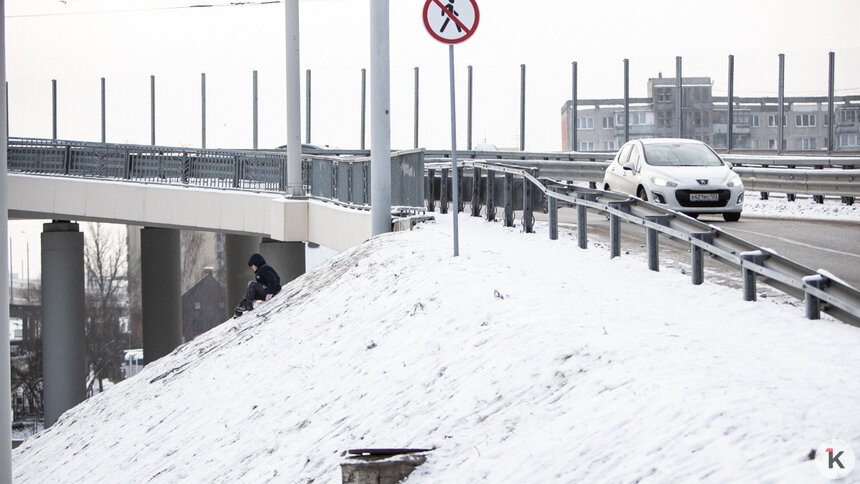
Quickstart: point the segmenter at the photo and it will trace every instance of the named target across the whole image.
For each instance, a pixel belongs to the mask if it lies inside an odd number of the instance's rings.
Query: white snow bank
[[[407,482],[631,482],[650,477],[653,482],[819,481],[821,477],[807,454],[826,438],[841,438],[860,450],[860,419],[857,410],[860,329],[831,321],[807,321],[797,308],[768,302],[744,303],[738,291],[708,283],[694,288],[687,277],[672,271],[648,272],[641,260],[630,257],[610,260],[603,249],[579,250],[573,240],[551,241],[461,215],[461,257],[451,258],[450,217],[437,215],[440,223],[423,225],[413,232],[385,235],[337,256],[290,284],[271,302],[192,341],[125,382],[67,412],[52,428],[29,440],[12,454],[16,482],[340,482],[339,466],[349,448],[388,447],[437,447]]]
[[[784,194],[771,194],[768,200],[762,200],[759,192],[752,192],[746,191],[742,216],[749,217],[782,218],[859,222],[860,218],[860,203],[849,205],[842,203],[840,199],[831,197],[825,199],[825,204],[816,204],[811,197],[801,195],[793,202],[788,202]]]

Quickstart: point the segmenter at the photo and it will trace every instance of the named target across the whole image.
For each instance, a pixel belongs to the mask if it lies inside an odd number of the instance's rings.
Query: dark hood
[[[257,253],[253,253],[248,262],[249,267],[253,265],[257,266],[257,268],[259,268],[266,264],[266,262],[262,255],[261,255]]]

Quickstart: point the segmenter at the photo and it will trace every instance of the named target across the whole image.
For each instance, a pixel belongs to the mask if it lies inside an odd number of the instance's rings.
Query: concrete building
[[[572,102],[567,100],[561,111],[562,149],[581,151],[615,151],[625,142],[624,99],[587,99],[577,101],[576,147],[570,146]],[[681,137],[700,140],[719,150],[728,149],[728,97],[713,97],[711,78],[707,77],[683,77],[682,88],[680,126]],[[629,98],[628,139],[659,137],[676,137],[678,133],[678,115],[676,78],[649,78],[647,88],[648,98]],[[785,151],[827,151],[830,120],[827,96],[813,97],[784,97],[783,142],[781,149]],[[732,136],[732,150],[778,151],[778,97],[734,97]],[[834,105],[833,151],[860,151],[860,96],[835,96]]]
[[[183,342],[186,342],[224,322],[225,321],[226,289],[214,278],[214,270],[208,266],[204,271],[204,276],[188,289],[181,297],[182,305]]]

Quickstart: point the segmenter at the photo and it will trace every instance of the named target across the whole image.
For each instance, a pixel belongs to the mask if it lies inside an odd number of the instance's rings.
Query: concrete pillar
[[[278,273],[281,279],[282,286],[305,273],[305,247],[303,242],[284,242],[268,239],[264,239],[260,245],[260,249],[259,253],[265,258],[266,262],[274,268]]]
[[[41,240],[42,292],[43,317],[42,328],[44,391],[44,415],[46,427],[52,425],[62,413],[83,401],[86,395],[86,370],[84,288],[84,240],[77,223],[57,222],[44,224]]]
[[[168,354],[182,343],[181,287],[180,230],[146,227],[141,232],[141,275],[144,364],[148,364]]]
[[[253,280],[254,276],[247,263],[251,255],[260,250],[260,237],[226,234],[224,244],[226,272],[226,317],[232,317],[234,309],[244,295],[248,282]]]

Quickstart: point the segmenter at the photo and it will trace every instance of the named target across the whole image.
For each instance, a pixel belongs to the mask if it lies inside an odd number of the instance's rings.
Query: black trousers
[[[250,281],[246,290],[245,297],[246,300],[252,301],[265,299],[266,293],[266,289],[264,285],[256,281]]]

